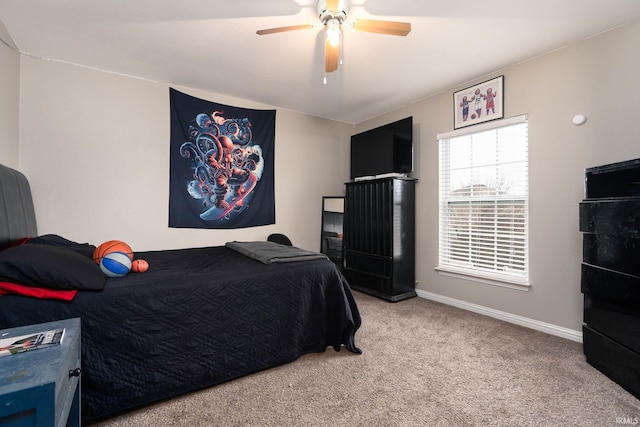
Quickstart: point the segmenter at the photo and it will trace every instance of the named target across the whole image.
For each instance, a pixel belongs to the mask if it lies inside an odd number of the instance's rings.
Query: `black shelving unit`
[[[344,274],[352,288],[395,302],[416,296],[415,287],[415,192],[416,180],[408,178],[384,178],[346,183],[344,238]]]
[[[583,234],[583,256],[581,280],[581,290],[584,295],[583,349],[587,362],[640,399],[640,262],[640,174],[640,159],[588,168],[585,172],[585,198],[580,204],[580,230]]]

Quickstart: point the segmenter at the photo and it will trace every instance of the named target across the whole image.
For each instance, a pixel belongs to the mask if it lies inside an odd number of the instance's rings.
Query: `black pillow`
[[[96,248],[96,246],[86,243],[78,243],[67,239],[61,236],[54,234],[48,234],[36,237],[27,240],[26,244],[44,244],[52,246],[59,246],[71,249],[88,257],[91,258]]]
[[[0,252],[0,281],[12,282],[29,286],[63,290],[100,290],[105,286],[106,277],[97,264],[89,258],[73,250],[64,247],[35,244],[26,244],[8,248]]]

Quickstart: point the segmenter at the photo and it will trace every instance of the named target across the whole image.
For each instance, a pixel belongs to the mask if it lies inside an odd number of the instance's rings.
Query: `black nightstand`
[[[66,328],[62,342],[58,345],[17,354],[0,357],[0,425],[4,427],[25,426],[80,426],[81,415],[80,411],[80,336],[81,324],[79,318],[65,320],[0,330],[0,338],[7,338],[40,332],[58,328]]]

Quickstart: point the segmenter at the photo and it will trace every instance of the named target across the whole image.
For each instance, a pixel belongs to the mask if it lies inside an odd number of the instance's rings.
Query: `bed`
[[[355,342],[355,335],[361,323],[359,312],[347,282],[332,262],[325,258],[314,258],[289,262],[262,262],[226,246],[219,246],[133,253],[135,258],[148,261],[150,269],[143,273],[130,273],[120,278],[104,278],[102,287],[95,284],[93,275],[75,281],[77,289],[56,289],[56,283],[71,281],[65,288],[73,287],[73,277],[55,277],[69,275],[90,267],[63,268],[51,275],[57,281],[50,286],[18,285],[28,289],[41,289],[44,295],[27,296],[0,289],[0,324],[1,329],[80,316],[82,329],[82,423],[100,420],[145,405],[211,386],[261,370],[291,362],[306,353],[345,348],[354,353],[361,353]],[[38,235],[29,185],[24,175],[0,164],[0,258],[21,248],[44,250],[57,256],[59,251],[79,262],[78,256],[88,258],[94,246],[88,243],[78,243],[57,235]],[[18,258],[36,264],[39,258],[21,253]]]

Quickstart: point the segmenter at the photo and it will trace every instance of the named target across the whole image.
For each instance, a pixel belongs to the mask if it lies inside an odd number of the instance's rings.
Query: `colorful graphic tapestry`
[[[170,88],[171,126],[170,159],[169,227],[182,228],[241,228],[275,224],[274,166],[275,110],[253,110],[218,104],[190,96]]]

